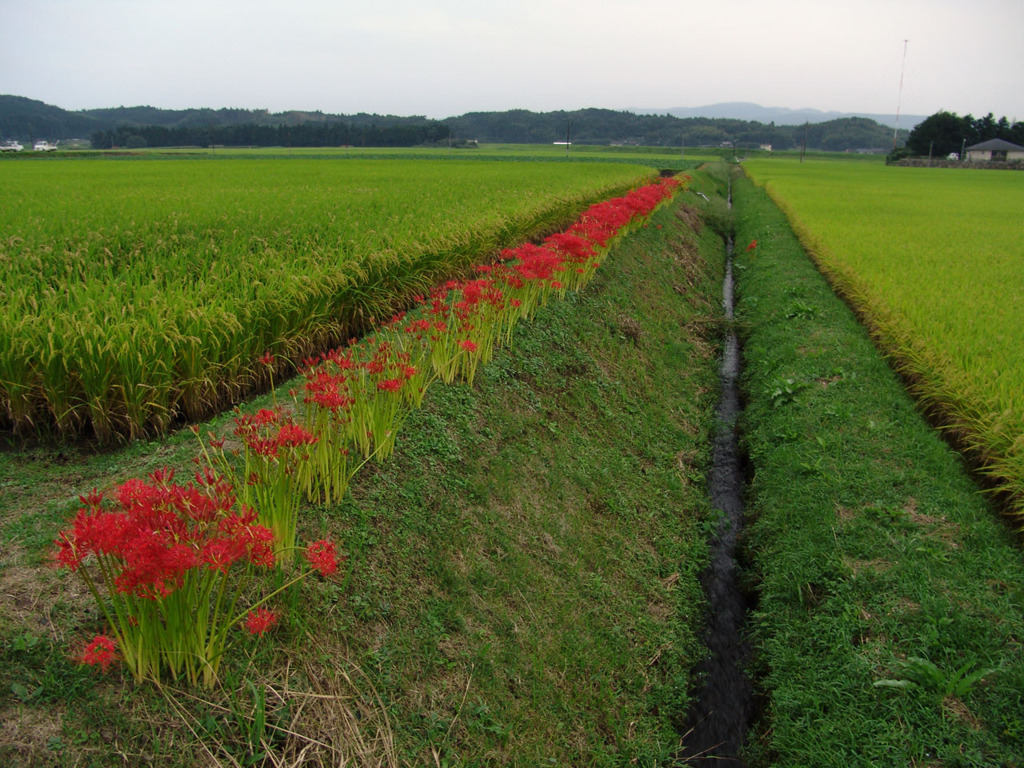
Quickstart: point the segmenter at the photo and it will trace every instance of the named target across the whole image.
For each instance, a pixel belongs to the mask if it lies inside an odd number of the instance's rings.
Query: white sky
[[[0,92],[29,97],[68,109],[144,105],[166,108],[228,107],[383,113],[441,118],[471,112],[520,108],[542,111],[590,107],[663,109],[744,100],[767,106],[891,114],[896,111],[905,39],[909,39],[900,113],[926,115],[942,109],[979,116],[989,113],[1024,120],[1024,0],[733,0],[723,5],[710,0],[151,0],[0,0]]]

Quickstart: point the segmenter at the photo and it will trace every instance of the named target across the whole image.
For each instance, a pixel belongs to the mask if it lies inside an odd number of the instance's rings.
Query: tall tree
[[[943,156],[952,153],[960,153],[965,143],[969,144],[973,143],[976,135],[970,116],[962,118],[951,112],[941,111],[930,116],[916,126],[911,132],[907,141],[907,148],[917,155]]]

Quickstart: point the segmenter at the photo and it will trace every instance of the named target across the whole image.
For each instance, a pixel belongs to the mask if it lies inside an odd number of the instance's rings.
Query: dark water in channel
[[[721,514],[716,539],[712,542],[711,561],[701,580],[710,607],[705,638],[709,656],[697,669],[702,685],[687,721],[681,758],[684,765],[730,768],[744,765],[739,757],[753,714],[753,689],[744,669],[750,651],[742,635],[747,613],[747,602],[738,580],[736,556],[737,540],[743,521],[744,472],[738,446],[736,424],[741,408],[738,382],[740,371],[739,343],[735,333],[731,331],[725,341],[720,371],[721,393],[717,411],[718,426],[713,448],[713,465],[709,488],[712,504]],[[733,243],[731,237],[727,243],[727,265],[723,287],[725,318],[732,321],[734,312]]]

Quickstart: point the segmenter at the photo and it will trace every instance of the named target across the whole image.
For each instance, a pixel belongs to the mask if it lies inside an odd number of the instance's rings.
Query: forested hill
[[[805,140],[807,149],[840,151],[875,148],[889,150],[892,146],[892,130],[870,119],[853,117],[802,126],[786,126],[725,118],[679,118],[669,115],[640,115],[629,112],[598,109],[537,113],[521,110],[501,112],[471,113],[446,120],[457,136],[485,142],[510,143],[546,143],[565,140],[567,135],[574,144],[634,143],[639,145],[680,147],[717,146],[733,141],[744,148],[768,145],[777,150],[799,148]]]
[[[775,149],[796,149],[806,142],[806,148],[827,150],[888,149],[892,147],[892,130],[868,118],[845,118],[802,126],[785,126],[733,119],[686,118],[601,109],[537,113],[524,110],[470,113],[440,121],[424,117],[366,114],[344,115],[309,112],[272,113],[267,110],[227,109],[166,110],[145,106],[70,111],[20,96],[0,95],[0,139],[37,140],[91,139],[97,146],[246,145],[329,146],[343,144],[362,144],[368,146],[408,146],[457,140],[493,143],[549,143],[565,140],[567,135],[574,144],[630,144],[679,147],[717,146],[731,141],[742,147],[770,144]]]

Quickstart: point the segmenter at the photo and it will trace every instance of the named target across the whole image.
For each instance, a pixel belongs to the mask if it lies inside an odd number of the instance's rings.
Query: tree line
[[[1002,139],[1024,147],[1024,122],[1011,123],[1005,116],[996,120],[992,112],[981,118],[975,118],[969,114],[961,117],[952,112],[940,111],[925,119],[911,131],[903,154],[912,155],[942,157],[955,152],[959,156],[966,147],[993,139]]]
[[[730,145],[745,149],[770,146],[775,150],[811,149],[833,151],[888,148],[892,140],[892,130],[868,118],[843,118],[809,125],[787,126],[724,118],[680,118],[669,115],[645,115],[600,109],[538,113],[523,110],[471,113],[441,121],[421,118],[413,123],[407,119],[378,116],[379,122],[349,122],[335,119],[289,124],[260,124],[198,125],[193,123],[171,126],[128,124],[91,133],[93,148],[127,147],[132,148],[180,146],[271,146],[304,147],[329,146],[408,147],[467,140],[485,143],[547,144],[568,139],[575,145],[604,145],[615,143],[685,148]]]
[[[729,118],[683,118],[668,114],[643,114],[598,108],[543,113],[520,110],[469,113],[440,120],[419,116],[361,114],[341,115],[312,112],[271,113],[267,110],[221,109],[165,110],[149,106],[108,108],[71,112],[23,97],[0,95],[0,139],[18,139],[91,137],[94,147],[235,146],[362,146],[373,147],[412,146],[462,140],[490,143],[548,143],[569,139],[575,144],[629,144],[670,147],[701,147],[731,145],[744,149],[770,144],[776,150],[806,149],[836,151],[867,149],[886,150],[892,147],[893,130],[869,118],[850,117],[802,125],[781,125]],[[906,139],[907,131],[900,131],[899,144]]]
[[[320,147],[333,146],[406,147],[440,143],[449,138],[449,128],[445,123],[430,121],[415,125],[356,125],[341,122],[323,123],[303,123],[296,125],[262,125],[251,123],[232,125],[186,126],[124,125],[106,130],[96,130],[89,136],[93,149],[120,147],[132,148],[186,146],[246,146]]]
[[[781,125],[726,118],[681,118],[670,115],[645,114],[599,109],[537,113],[521,110],[470,113],[448,119],[456,135],[489,143],[549,143],[569,139],[575,144],[604,144],[617,142],[649,146],[684,147],[703,147],[727,144],[748,148],[770,144],[774,150],[809,149],[840,151],[863,149],[885,149],[891,146],[892,130],[868,118],[844,118],[807,125]]]

